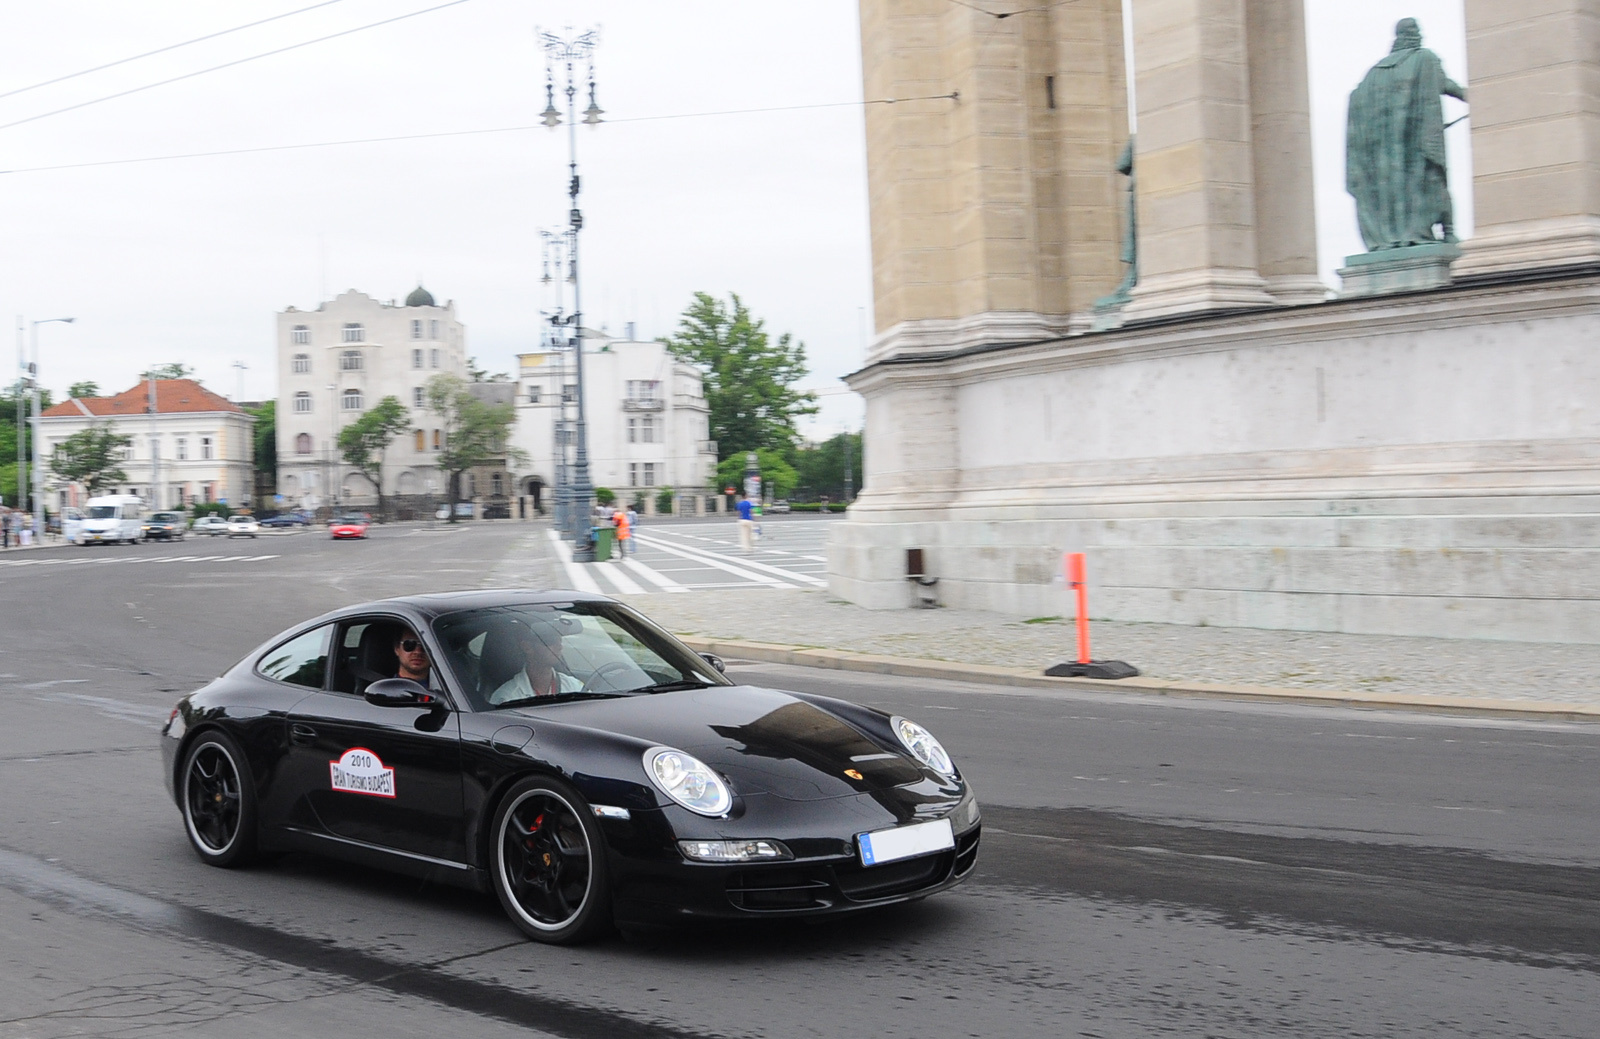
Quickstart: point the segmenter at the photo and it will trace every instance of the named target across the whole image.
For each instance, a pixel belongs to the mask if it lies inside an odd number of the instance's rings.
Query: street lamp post
[[[32,362],[30,368],[31,384],[32,444],[32,481],[34,501],[33,513],[34,517],[33,527],[35,541],[42,541],[44,534],[43,483],[41,462],[40,413],[38,326],[47,323],[73,323],[74,317],[35,320],[31,322],[31,346]]]
[[[566,435],[565,356],[562,352],[562,340],[564,283],[573,279],[561,275],[570,255],[570,231],[540,230],[544,248],[542,283],[553,286],[554,305],[545,334],[546,344],[557,360],[555,371],[557,398],[553,403],[552,414],[553,505],[555,526],[563,537],[570,537],[572,532],[570,516],[570,477],[568,469]]]
[[[581,60],[588,67],[589,105],[584,114],[584,124],[592,126],[600,124],[602,112],[595,100],[593,53],[598,43],[598,31],[591,30],[569,38],[550,32],[538,32],[541,46],[545,53],[547,69],[547,106],[542,115],[543,124],[554,130],[562,122],[561,114],[554,104],[556,67],[564,66],[569,132],[569,172],[570,222],[569,259],[573,289],[572,337],[571,342],[575,365],[577,408],[575,457],[570,492],[569,518],[574,561],[593,562],[594,552],[587,530],[593,509],[593,488],[589,470],[586,419],[582,318],[578,258],[578,243],[583,221],[578,205],[580,186],[576,160],[576,110],[577,82],[574,68]]]

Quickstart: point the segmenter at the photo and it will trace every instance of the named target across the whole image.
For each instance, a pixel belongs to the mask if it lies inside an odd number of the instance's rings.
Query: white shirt
[[[581,691],[583,683],[574,676],[558,671],[554,673],[555,688],[535,690],[525,668],[520,669],[509,679],[493,691],[489,698],[491,705],[521,699],[560,693]]]

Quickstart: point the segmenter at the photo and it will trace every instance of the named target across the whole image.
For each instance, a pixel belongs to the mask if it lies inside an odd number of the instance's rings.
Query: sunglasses
[[[401,649],[405,652],[410,653],[421,651],[426,652],[425,648],[419,639],[403,639],[399,644]]]

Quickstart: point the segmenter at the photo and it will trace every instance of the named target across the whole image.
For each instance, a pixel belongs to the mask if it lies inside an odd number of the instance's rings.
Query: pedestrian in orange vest
[[[631,544],[631,525],[626,511],[618,507],[614,512],[612,519],[616,532],[616,541],[618,548],[616,558],[620,560],[628,555]]]

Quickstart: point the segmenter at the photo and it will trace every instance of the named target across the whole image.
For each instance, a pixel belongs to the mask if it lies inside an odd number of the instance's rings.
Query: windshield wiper
[[[629,692],[644,693],[653,693],[710,688],[712,683],[696,679],[685,679],[656,683],[656,684],[634,688]]]
[[[504,701],[491,705],[493,709],[500,709],[532,705],[539,705],[580,700],[619,698],[630,694],[623,692],[574,691],[554,694],[525,697]]]

